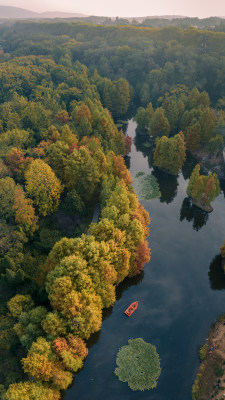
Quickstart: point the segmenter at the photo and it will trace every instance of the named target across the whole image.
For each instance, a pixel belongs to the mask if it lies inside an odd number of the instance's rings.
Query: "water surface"
[[[192,206],[186,195],[186,187],[195,162],[190,158],[186,163],[181,174],[177,178],[152,170],[152,150],[143,146],[144,139],[135,139],[136,123],[131,119],[128,124],[128,133],[134,140],[129,162],[132,176],[141,171],[149,174],[153,173],[157,177],[162,195],[160,199],[141,202],[148,211],[151,218],[149,243],[152,253],[151,262],[145,266],[144,274],[130,280],[126,280],[118,289],[117,301],[112,309],[107,310],[101,331],[92,338],[92,345],[82,370],[75,378],[74,385],[65,395],[66,400],[173,400],[190,400],[192,383],[199,364],[197,350],[204,342],[212,323],[225,309],[225,279],[220,269],[219,248],[223,243],[225,236],[225,200],[222,192],[213,203],[214,212],[207,214]],[[156,345],[161,361],[162,372],[156,389],[143,392],[130,390],[126,383],[121,383],[114,374],[116,355],[120,347],[128,343],[128,339],[141,337],[146,341]],[[123,312],[135,300],[139,300],[139,306],[131,318],[126,317]]]

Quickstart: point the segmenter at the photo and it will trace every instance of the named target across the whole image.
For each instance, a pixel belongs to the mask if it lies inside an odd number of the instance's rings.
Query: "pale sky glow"
[[[49,11],[61,11],[96,15],[129,17],[134,16],[173,15],[197,16],[201,18],[211,16],[225,16],[225,0],[142,0],[134,1],[130,0],[84,0],[80,1],[68,0],[36,0],[34,3],[29,0],[0,0],[0,5],[5,5],[19,7],[38,12]]]

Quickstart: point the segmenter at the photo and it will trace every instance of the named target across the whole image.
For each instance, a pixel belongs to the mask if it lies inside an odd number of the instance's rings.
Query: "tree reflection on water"
[[[177,194],[178,183],[177,176],[172,175],[164,172],[157,168],[154,168],[153,172],[152,170],[152,175],[154,175],[157,179],[159,186],[160,191],[161,193],[160,202],[164,203],[165,202],[168,204],[172,202],[175,198]]]
[[[225,289],[225,275],[224,270],[222,264],[221,256],[220,255],[216,255],[218,256],[215,256],[210,265],[208,274],[210,282],[211,289],[216,290],[220,290]]]
[[[193,170],[198,162],[197,161],[188,151],[186,154],[186,160],[182,168],[182,174],[185,180],[189,179],[193,171]]]
[[[208,213],[204,211],[193,205],[192,204],[192,200],[188,197],[186,197],[183,201],[182,206],[180,212],[180,221],[182,221],[185,219],[189,222],[193,221],[193,229],[197,231],[198,231],[207,223],[208,219]]]

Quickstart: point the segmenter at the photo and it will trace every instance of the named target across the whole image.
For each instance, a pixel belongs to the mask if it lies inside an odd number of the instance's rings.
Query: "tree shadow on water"
[[[131,157],[128,155],[126,155],[122,158],[124,158],[125,164],[128,170],[129,168],[130,170],[131,161]]]
[[[198,162],[191,154],[192,153],[187,152],[186,156],[186,160],[184,164],[183,165],[182,170],[182,174],[185,180],[189,179],[193,171],[193,170]]]
[[[216,290],[220,290],[225,289],[225,275],[224,270],[222,264],[221,256],[220,255],[216,255],[218,256],[215,256],[210,265],[209,270],[208,277],[209,275],[210,285],[211,289]]]
[[[149,154],[152,153],[152,146],[150,143],[149,139],[149,135],[141,135],[137,133],[134,139],[133,143],[135,146],[137,152],[141,152],[142,153],[144,157],[149,157]],[[149,144],[147,147],[146,144]]]
[[[183,201],[182,206],[180,212],[180,221],[182,221],[185,219],[189,222],[193,221],[193,229],[197,231],[198,231],[207,223],[208,219],[208,213],[204,211],[193,205],[192,204],[192,200],[188,197],[186,197]]]
[[[124,281],[119,284],[116,289],[116,299],[117,301],[121,298],[123,294],[129,287],[138,285],[143,279],[144,277],[144,271],[141,272],[141,273],[131,278],[125,278]]]
[[[155,167],[154,168],[152,172],[152,175],[156,177],[158,182],[160,191],[161,193],[160,202],[165,202],[168,204],[172,202],[175,198],[177,194],[178,181],[176,176],[169,174],[166,173]]]

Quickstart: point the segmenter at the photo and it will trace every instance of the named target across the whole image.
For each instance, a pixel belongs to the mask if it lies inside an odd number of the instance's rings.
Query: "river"
[[[66,392],[65,400],[190,400],[192,383],[199,365],[198,348],[204,343],[212,323],[225,309],[225,279],[219,265],[219,249],[225,238],[225,200],[222,192],[213,203],[214,212],[207,214],[190,205],[186,195],[186,186],[194,164],[193,160],[189,158],[178,178],[162,174],[157,174],[161,192],[161,198],[141,202],[149,213],[151,218],[149,243],[152,253],[151,262],[146,265],[143,274],[121,284],[118,290],[117,300],[114,307],[106,311],[101,331],[92,337],[88,356],[82,370],[76,375],[72,388]],[[142,337],[145,341],[155,345],[160,356],[162,372],[159,379],[157,388],[149,391],[131,391],[126,383],[121,383],[114,374],[116,355],[120,347],[127,344],[128,339]],[[143,146],[143,140],[135,140],[136,123],[129,119],[127,132],[134,140],[130,157],[130,170],[133,177],[140,171],[151,174],[151,150]],[[131,318],[125,316],[124,311],[134,300],[139,300],[139,306]]]

